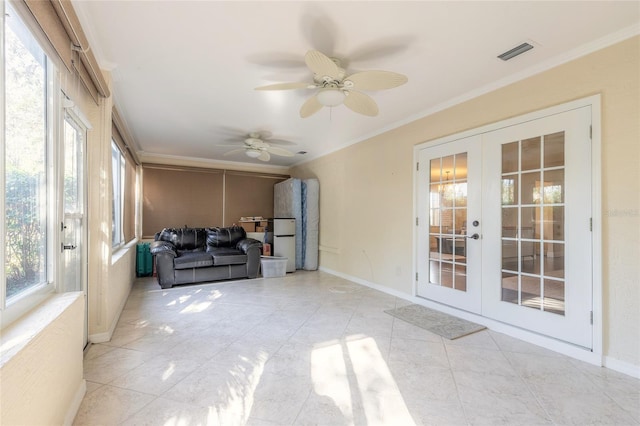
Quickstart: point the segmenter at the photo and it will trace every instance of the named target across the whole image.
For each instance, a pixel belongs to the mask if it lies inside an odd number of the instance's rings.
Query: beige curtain
[[[123,137],[127,133],[122,130],[122,124],[116,109],[114,108],[112,112],[112,137],[125,157],[125,183],[123,205],[123,229],[125,241],[128,242],[135,238],[136,234],[136,197],[137,169],[139,162],[135,153],[131,150],[127,142],[128,138]]]

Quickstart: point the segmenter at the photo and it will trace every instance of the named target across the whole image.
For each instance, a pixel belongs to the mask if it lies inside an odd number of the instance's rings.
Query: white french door
[[[418,295],[442,303],[452,305],[470,312],[480,313],[481,303],[481,185],[481,136],[473,136],[420,151],[419,185],[420,189],[418,222],[424,230],[418,249]]]
[[[417,188],[418,228],[417,266],[418,274],[417,294],[422,297],[582,347],[592,348],[592,311],[593,301],[591,213],[591,107],[585,106],[420,150]]]
[[[483,315],[587,348],[592,347],[591,314],[592,309],[591,206],[591,146],[590,135],[591,113],[590,106],[570,111],[488,133],[483,138],[483,180],[487,185],[483,198],[483,216],[492,222],[483,239],[484,258],[483,271]]]

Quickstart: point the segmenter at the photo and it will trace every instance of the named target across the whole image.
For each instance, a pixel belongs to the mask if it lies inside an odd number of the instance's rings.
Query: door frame
[[[594,95],[492,123],[462,132],[449,135],[415,145],[413,152],[413,208],[414,216],[413,249],[413,271],[412,296],[415,301],[425,306],[482,324],[492,329],[512,336],[591,363],[602,365],[603,342],[602,265],[602,216],[601,177],[602,173],[601,158],[601,95]],[[482,134],[586,106],[591,106],[591,163],[592,173],[591,184],[592,222],[593,226],[591,238],[592,248],[593,323],[592,334],[593,348],[589,351],[564,342],[507,324],[419,297],[417,293],[417,274],[419,270],[418,246],[422,229],[415,218],[419,217],[419,157],[422,150],[457,140]]]

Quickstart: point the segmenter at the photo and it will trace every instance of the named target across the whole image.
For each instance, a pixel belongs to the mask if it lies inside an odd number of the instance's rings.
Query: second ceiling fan
[[[267,137],[258,132],[251,132],[243,139],[243,147],[225,153],[224,156],[231,155],[241,152],[244,152],[249,158],[256,158],[262,161],[269,161],[271,158],[271,154],[288,157],[294,156],[294,153],[281,147],[273,146],[264,140]],[[273,143],[284,142],[288,141],[283,141],[273,140]]]
[[[258,87],[257,90],[317,89],[316,93],[303,104],[300,110],[301,117],[305,118],[311,116],[325,106],[331,107],[343,104],[355,112],[369,116],[376,116],[379,110],[375,101],[360,90],[369,91],[388,89],[400,86],[408,81],[407,76],[389,71],[365,71],[347,75],[345,69],[341,68],[339,60],[331,58],[316,50],[309,50],[305,56],[305,62],[307,66],[313,73],[313,83],[294,82],[288,83],[281,83]]]

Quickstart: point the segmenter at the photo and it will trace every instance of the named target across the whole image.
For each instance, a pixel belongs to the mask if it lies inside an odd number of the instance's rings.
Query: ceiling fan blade
[[[217,134],[223,134],[225,138],[226,137],[233,137],[237,138],[243,135],[244,133],[244,129],[232,127],[230,126],[217,126],[215,130]]]
[[[404,75],[398,73],[387,71],[365,71],[363,72],[356,73],[345,78],[345,82],[350,81],[353,83],[353,87],[359,90],[382,90],[397,87],[407,82],[408,78]]]
[[[248,133],[248,137],[251,137],[264,140],[272,137],[272,132],[265,130],[259,130],[261,131],[256,131]]]
[[[279,139],[268,139],[267,142],[271,145],[294,146],[297,143],[293,143],[295,142]]]
[[[333,79],[337,79],[339,74],[339,68],[331,59],[322,53],[316,50],[309,50],[305,56],[305,62],[310,70],[319,77],[329,76]]]
[[[270,146],[265,149],[270,153],[276,155],[290,157],[294,156],[294,153],[283,148],[271,146]]]
[[[349,56],[351,62],[358,62],[377,60],[385,57],[394,56],[407,50],[414,41],[414,37],[406,35],[398,35],[390,38],[386,37],[375,40],[372,40],[350,52],[348,56]]]
[[[292,82],[290,83],[280,83],[262,86],[255,88],[255,90],[283,90],[300,89],[309,88],[309,83]]]
[[[347,96],[346,96],[343,104],[355,112],[365,115],[370,116],[376,116],[379,111],[377,105],[373,99],[369,96],[363,93],[355,91],[347,91]]]
[[[241,149],[237,149],[224,153],[223,156],[225,156],[232,155],[238,153],[245,152],[245,149],[243,148],[239,148]]]
[[[270,154],[266,151],[262,151],[260,155],[257,158],[262,161],[269,161],[271,157],[270,158]]]
[[[321,109],[324,106],[316,99],[318,98],[314,95],[305,102],[302,106],[300,110],[300,115],[302,118],[306,118],[312,115]]]

